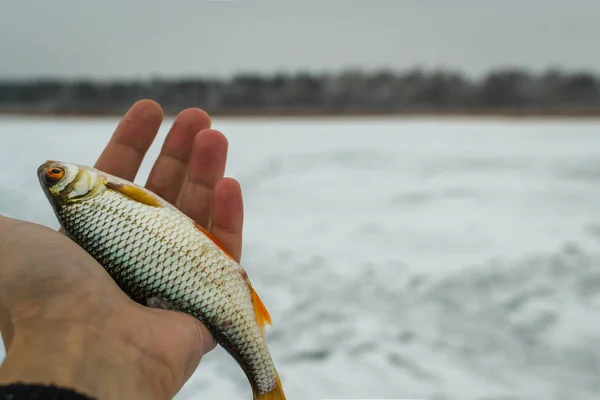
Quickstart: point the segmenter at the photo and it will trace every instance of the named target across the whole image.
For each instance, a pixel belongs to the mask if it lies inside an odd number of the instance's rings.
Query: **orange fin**
[[[163,207],[162,203],[158,197],[152,193],[130,184],[122,183],[116,183],[108,181],[107,180],[106,185],[108,188],[118,192],[132,199],[147,205],[157,207]]]
[[[241,272],[242,276],[246,279],[246,282],[250,290],[252,302],[258,324],[264,334],[264,328],[265,324],[271,325],[272,323],[270,315],[267,309],[262,301],[258,295],[254,290],[248,279],[246,271],[242,269]],[[202,232],[216,244],[229,258],[234,259],[227,251],[224,247],[209,231],[197,223],[195,223],[196,228]]]
[[[199,230],[215,243],[229,258],[233,259],[233,258],[228,252],[225,248],[209,231],[197,223],[193,222],[198,230]]]
[[[246,279],[251,294],[251,298],[257,321],[257,322],[263,333],[264,333],[264,328],[266,324],[272,325],[271,317],[266,307],[256,292],[253,288],[249,280]]]
[[[277,374],[276,382],[276,386],[269,392],[261,395],[253,388],[253,400],[287,400],[279,377]]]

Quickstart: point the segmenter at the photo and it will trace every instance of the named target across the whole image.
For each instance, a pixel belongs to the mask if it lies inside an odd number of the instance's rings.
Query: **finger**
[[[189,347],[196,351],[187,351],[188,358],[184,372],[184,378],[182,381],[182,385],[190,378],[197,369],[199,363],[203,356],[207,354],[216,348],[217,343],[209,329],[201,322],[195,318],[189,318],[191,323],[193,323],[196,331],[196,339],[194,345]]]
[[[95,167],[110,174],[132,181],[135,177],[146,153],[157,134],[163,119],[163,113],[161,108],[156,102],[149,100],[142,100],[137,102],[130,108],[121,121],[103,152],[96,163]]]
[[[217,183],[214,190],[214,194],[212,218],[212,228],[211,232],[215,237],[238,263],[241,259],[243,220],[244,216],[242,192],[239,183],[235,180],[231,178],[224,178]]]
[[[150,173],[146,187],[150,190],[156,193],[172,204],[176,204],[179,194],[182,189],[185,179],[189,160],[195,136],[199,132],[204,129],[210,128],[211,123],[210,118],[207,113],[200,109],[192,108],[183,111],[177,117],[166,138],[159,155]]]
[[[228,146],[228,141],[222,133],[212,129],[208,129],[200,132],[195,136],[192,152],[189,162],[188,173],[188,178],[182,193],[180,205],[180,209],[191,218],[207,229],[210,229],[210,217],[214,188],[215,184],[223,177],[226,162]]]

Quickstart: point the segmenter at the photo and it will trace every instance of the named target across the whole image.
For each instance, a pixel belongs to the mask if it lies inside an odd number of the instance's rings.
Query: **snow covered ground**
[[[371,119],[215,120],[213,126],[226,134],[231,144],[227,174],[240,179],[244,191],[246,215],[243,263],[273,316],[274,327],[268,328],[268,339],[289,399],[360,398],[418,398],[435,400],[600,399],[600,121]],[[54,227],[58,226],[36,180],[36,167],[49,158],[92,165],[118,122],[114,119],[30,119],[0,118],[0,160],[11,168],[0,188],[0,213]],[[251,398],[249,386],[239,366],[220,348],[208,355],[177,398]],[[157,140],[136,182],[143,183],[160,148]],[[164,137],[169,126],[165,123],[160,138]]]

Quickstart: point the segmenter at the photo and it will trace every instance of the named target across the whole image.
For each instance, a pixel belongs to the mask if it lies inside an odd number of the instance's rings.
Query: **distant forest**
[[[136,99],[149,98],[159,102],[167,113],[174,114],[188,107],[200,107],[213,114],[272,115],[277,114],[322,115],[343,114],[407,114],[426,113],[493,114],[600,115],[600,78],[593,73],[552,70],[536,74],[524,70],[507,68],[492,71],[480,79],[471,79],[458,72],[441,70],[429,71],[416,69],[402,72],[384,71],[373,73],[350,70],[334,74],[318,74],[306,73],[265,75],[241,74],[228,79],[195,78],[183,79],[157,79],[107,82],[88,80],[57,80],[45,79],[21,81],[0,81],[0,113],[105,114],[123,113]]]

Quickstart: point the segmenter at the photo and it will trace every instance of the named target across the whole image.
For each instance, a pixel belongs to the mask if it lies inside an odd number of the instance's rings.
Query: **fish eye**
[[[47,169],[45,175],[46,180],[47,184],[51,185],[56,183],[61,180],[64,176],[65,172],[63,168],[59,167],[53,167]]]

